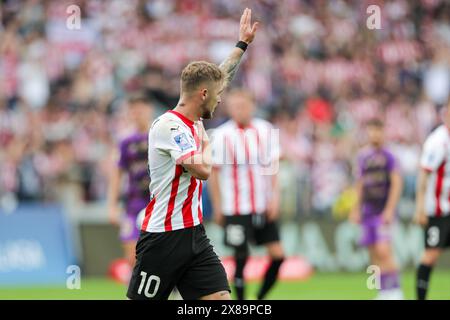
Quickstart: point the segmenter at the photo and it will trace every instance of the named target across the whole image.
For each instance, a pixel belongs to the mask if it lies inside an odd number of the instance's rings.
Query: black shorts
[[[445,216],[443,217],[429,217],[428,223],[425,229],[425,248],[440,248],[444,249],[445,248],[450,247],[450,216]]]
[[[267,221],[265,214],[250,214],[244,215],[225,216],[225,224],[224,241],[225,245],[235,248],[247,248],[248,242],[257,245],[261,245],[273,242],[276,242],[280,240],[279,235],[278,228],[275,222],[271,221]]]
[[[225,270],[206,235],[204,226],[201,224],[191,228],[159,233],[142,232],[136,246],[136,264],[133,271],[127,294],[127,298],[138,300],[166,300],[175,286],[177,287],[184,300],[192,300],[221,291],[230,291]]]

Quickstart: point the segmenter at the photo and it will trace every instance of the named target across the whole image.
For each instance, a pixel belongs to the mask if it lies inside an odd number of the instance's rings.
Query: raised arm
[[[235,46],[229,56],[220,64],[220,68],[226,75],[224,86],[226,89],[231,82],[238,68],[240,62],[245,50],[240,47]],[[255,36],[258,26],[258,22],[251,24],[251,9],[246,8],[243,13],[240,20],[239,41],[241,41],[248,45],[252,42]],[[243,48],[246,48],[245,44]]]

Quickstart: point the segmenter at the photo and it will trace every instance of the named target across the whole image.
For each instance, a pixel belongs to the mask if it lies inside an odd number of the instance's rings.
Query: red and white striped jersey
[[[170,110],[156,119],[153,123],[149,133],[148,155],[150,176],[151,180],[150,186],[151,200],[146,209],[146,213],[142,225],[142,230],[149,232],[162,232],[176,230],[196,226],[202,222],[202,181],[195,178],[183,168],[180,162],[199,151],[201,147],[198,135],[198,129],[195,123],[176,111]]]
[[[430,173],[427,183],[427,186],[425,198],[425,208],[428,216],[436,216],[434,217],[446,216],[450,214],[450,131],[444,124],[434,130],[425,141],[421,158],[421,167]]]
[[[278,168],[273,166],[274,162],[278,165],[279,151],[279,138],[278,133],[268,121],[254,118],[249,125],[244,129],[231,119],[216,129],[211,136],[213,162],[214,170],[218,171],[221,196],[222,211],[224,215],[233,215],[262,214],[267,210],[267,203],[271,193],[271,180]]]

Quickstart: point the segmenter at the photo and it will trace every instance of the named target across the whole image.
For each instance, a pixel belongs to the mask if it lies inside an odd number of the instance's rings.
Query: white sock
[[[399,288],[394,288],[396,289],[384,290],[380,290],[377,297],[376,296],[375,300],[403,300],[404,298],[402,290]]]

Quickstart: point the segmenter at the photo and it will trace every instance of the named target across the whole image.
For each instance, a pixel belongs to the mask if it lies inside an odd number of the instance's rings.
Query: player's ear
[[[201,96],[203,101],[206,100],[206,99],[208,95],[208,89],[204,88],[201,90]]]

